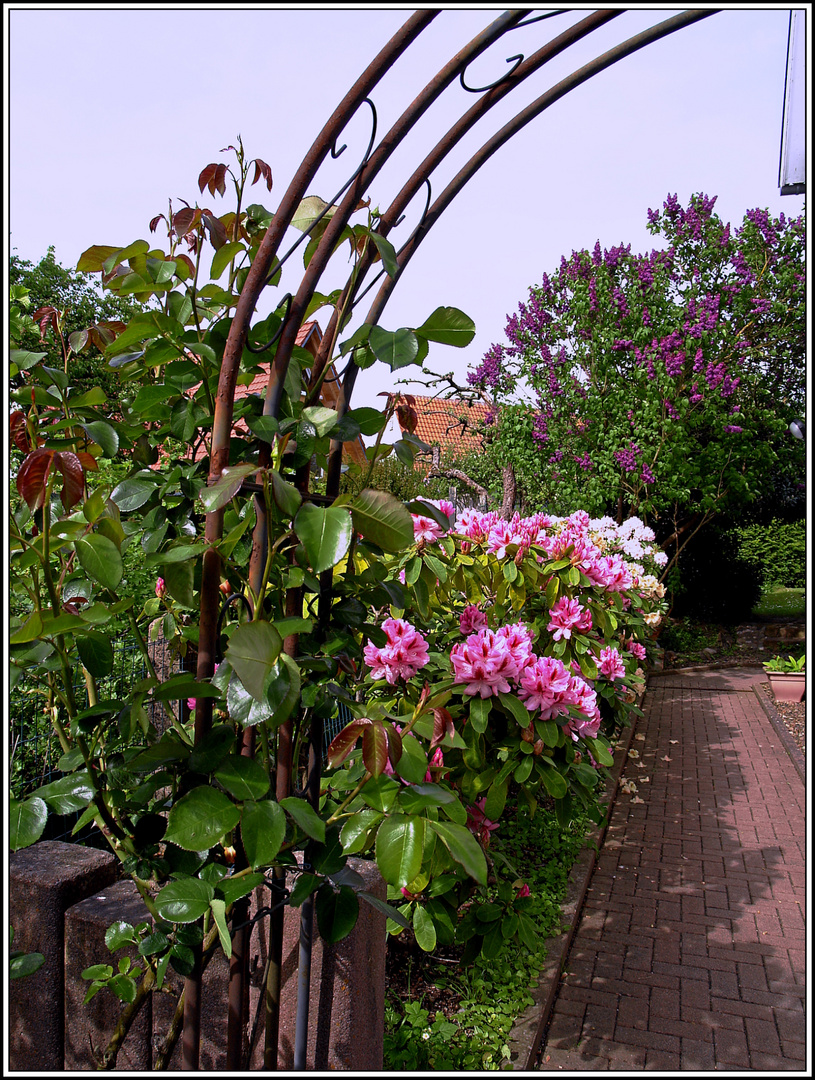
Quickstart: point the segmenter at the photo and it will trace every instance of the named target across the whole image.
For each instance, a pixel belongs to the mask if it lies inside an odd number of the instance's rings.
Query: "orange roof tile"
[[[471,403],[456,399],[445,399],[414,395],[415,408],[419,417],[415,435],[423,441],[431,445],[438,445],[442,450],[450,446],[463,453],[482,449],[482,436],[477,426],[484,421],[490,409],[483,403]]]

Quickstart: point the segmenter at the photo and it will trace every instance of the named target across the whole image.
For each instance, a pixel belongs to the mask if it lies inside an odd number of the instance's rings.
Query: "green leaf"
[[[205,785],[195,788],[176,802],[170,811],[167,829],[163,839],[189,851],[199,851],[211,847],[236,826],[240,819],[240,809],[224,794]]]
[[[427,756],[420,742],[409,734],[402,741],[402,755],[396,765],[396,772],[404,779],[410,783],[419,784],[423,781],[427,773],[428,763]]]
[[[383,817],[383,813],[370,809],[366,809],[354,813],[344,824],[341,833],[341,841],[344,853],[350,855],[362,850],[366,845],[370,831]]]
[[[231,724],[216,724],[197,742],[189,756],[189,770],[205,775],[210,773],[220,766],[233,750],[235,741],[235,733]]]
[[[93,797],[93,790],[88,779],[87,772],[85,769],[63,777],[37,789],[33,794],[46,801],[50,807],[55,813],[62,815],[85,808]]]
[[[75,641],[77,650],[83,665],[94,678],[103,678],[112,672],[114,659],[113,648],[110,638],[99,633],[90,632],[83,636],[77,636]]]
[[[408,814],[415,814],[429,806],[437,807],[451,804],[456,801],[456,796],[450,791],[437,784],[426,782],[419,782],[403,788],[398,795],[398,802],[401,809]],[[404,742],[409,742],[408,738]]]
[[[283,513],[291,519],[295,516],[302,503],[302,497],[296,487],[283,480],[278,471],[272,470],[272,491],[275,502]]]
[[[91,440],[101,446],[104,455],[109,458],[113,458],[118,451],[119,445],[118,433],[111,425],[103,421],[93,421],[82,424],[83,428]]]
[[[410,513],[402,502],[389,493],[365,488],[350,505],[354,528],[363,536],[388,552],[398,552],[411,545],[414,540],[413,520]]]
[[[406,887],[419,874],[422,865],[425,823],[425,819],[417,816],[395,815],[382,822],[377,833],[375,845],[376,862],[383,877],[387,883],[397,888]]]
[[[294,521],[294,531],[303,544],[312,569],[319,573],[336,565],[347,553],[353,533],[352,518],[347,509],[339,507],[320,508],[313,504],[309,503],[302,505]]]
[[[544,764],[547,758],[541,757],[536,759],[539,773],[541,774],[544,785],[551,796],[556,799],[564,798],[568,790],[568,785],[566,780],[554,766],[549,764]]]
[[[587,736],[583,736],[583,740],[589,749],[592,755],[599,764],[607,767],[612,765],[614,761],[612,753],[607,745],[599,739]]]
[[[474,730],[480,734],[483,734],[487,727],[492,704],[491,698],[482,699],[479,695],[473,695],[470,699],[470,708],[469,719]]]
[[[413,913],[413,928],[417,944],[424,952],[431,952],[436,948],[437,938],[435,925],[432,918],[424,906],[417,903]]]
[[[25,977],[37,971],[45,962],[45,958],[43,954],[35,952],[22,955],[12,956],[10,960],[10,969],[9,976],[12,980]]]
[[[11,798],[9,804],[9,843],[12,851],[16,851],[29,846],[38,840],[44,830],[48,814],[48,809],[42,798],[34,797],[21,801]]]
[[[133,944],[136,940],[136,934],[133,925],[122,920],[118,920],[107,928],[105,935],[105,943],[110,952],[114,952],[127,944]]]
[[[279,804],[289,813],[296,823],[307,835],[321,843],[325,843],[325,824],[309,803],[302,799],[295,797],[289,797],[281,800]]]
[[[279,634],[269,622],[254,622],[241,625],[230,636],[225,657],[251,695],[258,701],[264,701],[264,683],[282,649],[282,640]]]
[[[487,868],[484,852],[472,834],[466,827],[450,822],[439,822],[428,820],[428,826],[439,836],[452,857],[457,862],[464,868],[466,872],[480,884],[486,887]]]
[[[499,699],[504,707],[516,720],[522,728],[528,727],[531,720],[532,715],[518,698],[514,694],[506,693],[499,693]]]
[[[112,540],[99,534],[92,533],[73,542],[79,562],[91,578],[107,589],[114,590],[118,587],[124,572],[121,554]]]
[[[232,946],[231,939],[225,916],[225,911],[226,905],[223,899],[213,897],[210,903],[210,908],[217,927],[222,948],[227,958],[230,958],[232,954]]]
[[[213,280],[218,280],[225,269],[234,258],[238,257],[241,253],[246,251],[245,245],[236,241],[231,241],[222,245],[215,254],[212,263],[210,275]]]
[[[415,332],[419,336],[427,340],[460,348],[468,346],[475,336],[475,325],[472,319],[458,309],[451,307],[438,307],[429,317]]]
[[[148,501],[157,487],[157,483],[150,480],[137,477],[133,477],[125,480],[118,484],[111,493],[110,498],[118,507],[121,512],[126,513],[138,508]]]
[[[331,885],[325,883],[318,892],[316,899],[316,910],[319,932],[324,941],[333,944],[345,938],[353,929],[357,921],[359,909],[357,897],[353,889],[345,885],[340,886],[339,892],[335,892]]]
[[[277,855],[285,837],[286,819],[284,811],[277,802],[266,800],[261,802],[248,803],[244,806],[241,822],[241,837],[248,862],[253,869],[270,866]]]
[[[257,472],[259,466],[246,463],[228,467],[224,469],[220,478],[216,483],[200,490],[198,494],[198,498],[207,513],[211,513],[225,506],[238,492],[245,478]]]
[[[236,799],[240,801],[261,799],[268,792],[270,785],[269,776],[259,761],[246,756],[233,754],[228,757],[214,773],[215,779]]]
[[[399,270],[398,262],[395,250],[392,244],[385,237],[374,231],[370,233],[370,237],[376,247],[386,271],[389,276],[394,279],[398,276]]]
[[[10,363],[16,365],[18,371],[27,370],[39,363],[48,353],[38,353],[27,350],[12,349],[10,352]]]
[[[338,415],[335,409],[324,407],[326,406],[310,406],[303,409],[302,418],[313,426],[316,431],[318,437],[322,437],[328,434],[337,426],[338,420]]]
[[[263,702],[271,711],[272,723],[277,727],[288,719],[300,699],[301,681],[300,669],[295,661],[285,653],[281,653],[269,673],[264,685]]]
[[[210,883],[197,878],[191,877],[169,882],[155,897],[155,907],[160,917],[168,922],[179,923],[189,923],[194,922],[206,913],[215,894],[214,888]]]
[[[400,787],[398,782],[383,774],[376,778],[368,781],[361,790],[360,796],[364,802],[374,810],[382,812],[388,812],[393,804]]]
[[[78,271],[88,273],[100,273],[102,272],[105,261],[122,250],[120,247],[115,247],[99,245],[94,245],[84,251],[80,257],[76,268]]]
[[[279,430],[279,423],[274,417],[263,415],[252,419],[247,419],[247,425],[252,433],[258,438],[273,445]]]
[[[369,338],[370,348],[379,360],[389,365],[392,371],[416,363],[419,353],[419,342],[413,331],[408,328],[401,328],[394,332],[389,332],[377,326],[373,326],[370,331]]]
[[[228,906],[249,893],[254,889],[263,884],[264,880],[263,874],[255,873],[239,877],[226,877],[215,883],[216,891]]]

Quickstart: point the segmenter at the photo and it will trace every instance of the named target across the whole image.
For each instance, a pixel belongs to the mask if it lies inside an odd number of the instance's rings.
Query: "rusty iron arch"
[[[277,417],[296,335],[321,277],[347,223],[376,176],[415,125],[447,89],[458,81],[465,108],[443,136],[426,152],[381,218],[376,230],[386,236],[401,222],[410,201],[425,187],[425,204],[417,224],[397,252],[398,273],[392,278],[378,273],[365,283],[375,263],[367,253],[341,291],[346,315],[381,281],[364,323],[377,323],[404,269],[434,224],[480,167],[518,132],[573,89],[638,50],[715,13],[716,9],[690,9],[626,40],[581,65],[530,104],[521,109],[483,144],[434,199],[432,173],[478,121],[549,61],[621,15],[627,9],[596,10],[548,40],[527,58],[518,50],[504,59],[507,65],[492,82],[472,87],[466,73],[472,62],[518,30],[530,35],[569,8],[536,14],[527,9],[506,10],[448,60],[377,143],[377,113],[373,92],[384,76],[444,10],[416,10],[357,79],[322,128],[283,195],[243,284],[226,342],[216,395],[208,483],[215,484],[227,464],[237,378],[244,347],[253,353],[265,352],[272,359],[263,413]],[[347,145],[338,146],[347,123],[364,107],[370,108],[372,125],[368,146],[356,169],[331,202],[337,204],[295,293],[284,296],[275,307],[283,308],[280,325],[272,341],[249,343],[250,325],[261,293],[305,237],[278,258],[285,234],[324,161],[344,155]],[[219,618],[221,561],[215,546],[223,533],[223,510],[215,510],[206,517],[200,612],[197,679],[207,681],[215,670]],[[245,1039],[250,921],[245,913],[237,926],[230,965],[227,1069],[246,1068]],[[264,993],[266,1017],[264,1069],[276,1070],[280,996],[285,873],[276,877],[270,914],[269,959]],[[301,950],[294,1069],[305,1069],[312,907],[310,897],[301,908]],[[184,1069],[199,1068],[201,966],[185,981],[182,1056]],[[256,522],[249,572],[250,585],[256,590],[266,561],[268,534],[263,501],[255,497]],[[341,327],[336,309],[331,317],[313,365],[307,396],[316,397]],[[276,798],[291,794],[291,720],[279,728]],[[309,778],[306,793],[313,801],[319,789],[321,729],[313,724],[309,754]],[[352,354],[341,378],[338,411],[343,416],[349,409],[357,373]],[[342,445],[336,438],[331,442],[327,486],[330,498],[338,494]],[[199,741],[212,726],[212,698],[197,699],[194,737]],[[321,576],[320,618],[326,618],[331,606],[331,570]],[[254,755],[254,728],[245,729],[241,753]],[[308,497],[309,473],[307,465],[296,477],[302,494]],[[259,466],[268,464],[269,445],[260,444]],[[296,611],[300,596],[294,591],[287,598],[288,609]],[[298,645],[294,636],[285,640],[284,649],[292,656]]]

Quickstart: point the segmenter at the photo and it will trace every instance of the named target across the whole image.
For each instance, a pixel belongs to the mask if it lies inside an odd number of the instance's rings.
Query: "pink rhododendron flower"
[[[484,542],[489,535],[490,528],[501,518],[497,511],[483,513],[473,509],[467,509],[458,514],[454,526],[454,531],[476,542]]]
[[[553,632],[553,640],[570,639],[572,629],[583,632],[590,629],[592,624],[591,615],[588,609],[582,608],[577,600],[563,596],[550,611],[550,621],[547,627],[548,632]]]
[[[487,627],[487,615],[474,605],[468,605],[460,615],[459,623],[460,631],[465,637],[475,633]]]
[[[566,726],[571,733],[573,739],[586,736],[594,738],[598,734],[601,722],[601,717],[597,703],[597,696],[595,690],[588,685],[582,678],[572,677],[567,695],[572,705],[585,716],[580,718],[570,717]]]
[[[414,542],[419,542],[432,543],[439,539],[443,534],[443,529],[434,519],[421,515],[411,515],[413,520],[414,536]]]
[[[619,678],[624,678],[626,673],[625,667],[621,657],[617,649],[612,647],[605,647],[600,654],[600,661],[598,666],[601,673],[606,677],[612,681]]]
[[[156,581],[155,588],[155,592],[157,597],[162,598],[166,595],[166,586],[163,578],[158,577]]]
[[[484,812],[487,798],[480,798],[474,805],[467,808],[467,826],[485,848],[489,846],[491,832],[498,828],[498,824],[487,819]]]
[[[528,664],[521,675],[518,696],[530,713],[539,708],[543,719],[550,719],[561,711],[556,707],[563,702],[564,695],[569,689],[571,676],[562,661],[553,657],[541,657]]]
[[[524,883],[518,890],[516,893],[516,899],[526,897],[530,895],[530,890],[528,884]]]
[[[509,650],[506,640],[488,629],[483,629],[476,634],[470,635],[464,644],[455,645],[451,651],[451,661],[454,671],[454,682],[466,683],[465,694],[470,695],[478,694],[484,699],[498,693],[507,693],[511,689],[509,680],[517,677],[518,665]]]
[[[197,702],[196,698],[187,698],[187,705],[190,711],[194,712],[196,708]]]
[[[428,764],[429,766],[425,776],[425,782],[432,782],[434,778],[431,770],[434,768],[438,768],[443,767],[444,763],[443,753],[441,747],[437,747]]]
[[[401,619],[386,619],[382,627],[387,637],[386,645],[379,649],[369,639],[363,651],[365,662],[371,669],[373,679],[384,679],[392,685],[400,678],[407,680],[415,675],[428,661],[428,644],[421,634],[409,623]]]
[[[627,650],[639,660],[646,660],[646,648],[641,644],[632,640],[631,640],[626,643]]]
[[[524,623],[510,624],[500,628],[496,631],[496,638],[504,640],[518,668],[518,678],[524,668],[535,659],[532,649],[533,642],[531,634]]]

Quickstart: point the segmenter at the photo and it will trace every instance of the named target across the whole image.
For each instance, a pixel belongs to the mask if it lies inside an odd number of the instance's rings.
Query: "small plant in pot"
[[[801,702],[804,697],[806,684],[805,661],[805,653],[797,658],[790,655],[786,657],[776,656],[764,664],[770,683],[773,694],[777,701]]]

